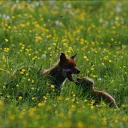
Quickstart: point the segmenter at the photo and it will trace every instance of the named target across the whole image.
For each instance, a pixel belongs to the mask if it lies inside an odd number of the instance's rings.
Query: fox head
[[[63,53],[61,53],[60,58],[60,60],[58,64],[60,71],[61,69],[62,74],[66,79],[67,77],[70,81],[74,81],[73,76],[72,78],[72,74],[79,74],[80,72],[80,71],[76,66],[76,62],[74,61],[74,57],[75,58],[77,54],[74,54],[76,55],[69,57],[71,58],[66,58],[66,55]]]
[[[75,82],[76,84],[77,85],[83,89],[83,91],[89,91],[89,92],[94,90],[94,82],[91,78],[85,77],[83,78],[77,78],[77,81]]]

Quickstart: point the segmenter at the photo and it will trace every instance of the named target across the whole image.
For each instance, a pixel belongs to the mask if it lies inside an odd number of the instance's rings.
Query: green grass
[[[19,2],[7,1],[9,2],[0,2],[0,56],[1,61],[0,62],[0,128],[33,128],[37,127],[42,128],[58,128],[110,128],[124,128],[128,127],[128,73],[128,18],[127,13],[128,1],[103,1],[78,1],[67,2],[59,1],[51,1],[38,2],[34,1],[26,2],[25,1]],[[74,78],[88,76],[94,79],[97,89],[104,90],[113,96],[116,100],[119,110],[109,108],[103,103],[94,107],[86,97],[82,97],[80,88],[67,80],[64,84],[60,96],[56,96],[52,88],[52,95],[49,95],[48,81],[44,77],[42,80],[38,79],[38,72],[40,68],[45,69],[50,67],[58,61],[61,51],[65,53],[69,56],[78,53],[76,60],[77,66],[82,72],[78,75],[74,75]],[[27,69],[21,74],[11,81],[9,77],[15,70],[23,66],[31,66],[33,70]]]

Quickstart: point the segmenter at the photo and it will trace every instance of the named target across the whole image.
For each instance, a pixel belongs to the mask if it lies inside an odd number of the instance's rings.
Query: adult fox
[[[64,53],[61,53],[59,61],[57,64],[50,68],[46,69],[42,71],[41,70],[39,76],[41,77],[46,76],[50,82],[50,84],[54,86],[55,90],[60,90],[61,88],[62,83],[64,82],[66,78],[70,80],[70,81],[74,81],[73,76],[72,78],[72,74],[79,74],[80,72],[80,70],[76,67],[76,63],[74,59],[75,58],[77,54],[74,55],[69,58],[68,59]],[[15,76],[24,69],[26,68],[30,68],[28,67],[23,67],[19,69],[14,72],[11,76],[11,78],[17,77]]]

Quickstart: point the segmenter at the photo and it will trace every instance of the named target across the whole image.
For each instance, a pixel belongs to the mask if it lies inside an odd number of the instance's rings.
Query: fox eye
[[[65,68],[70,68],[70,69],[74,67],[73,65],[65,65]]]
[[[73,65],[68,65],[67,67],[71,68],[75,67]]]

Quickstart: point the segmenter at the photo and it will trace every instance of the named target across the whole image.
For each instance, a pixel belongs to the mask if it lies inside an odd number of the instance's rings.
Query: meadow
[[[128,126],[128,49],[128,2],[126,1],[67,1],[33,1],[1,1],[0,4],[0,69],[0,128],[127,128]],[[82,72],[78,75],[73,75],[74,78],[87,76],[95,80],[96,88],[105,91],[112,95],[115,99],[119,108],[119,109],[108,108],[107,104],[103,103],[93,107],[93,102],[88,101],[87,97],[82,97],[80,88],[73,83],[67,80],[62,87],[61,93],[59,96],[55,94],[53,86],[50,87],[53,92],[52,97],[47,91],[48,82],[45,78],[38,80],[37,74],[39,70],[48,68],[54,65],[59,60],[60,52],[64,52],[69,57],[77,52],[76,63],[77,61],[77,66]],[[32,66],[34,70],[23,70],[15,80],[11,81],[10,76],[13,72],[23,66]],[[18,96],[18,92],[22,92],[23,96]],[[37,100],[39,96],[41,100]]]

